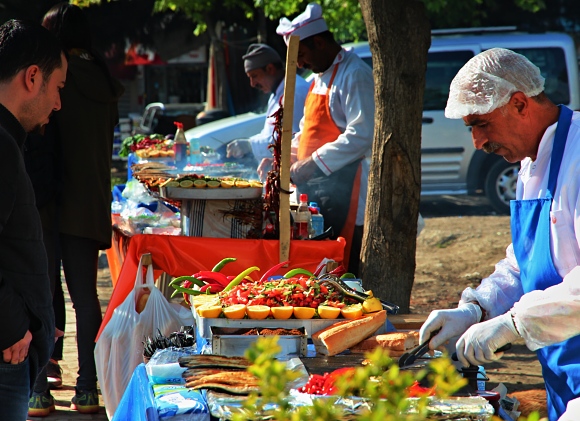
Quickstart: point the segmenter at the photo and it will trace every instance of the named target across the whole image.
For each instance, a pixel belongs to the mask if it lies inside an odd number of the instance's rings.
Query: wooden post
[[[280,172],[280,186],[282,190],[280,194],[279,220],[280,222],[280,262],[289,260],[290,240],[291,236],[290,215],[290,207],[289,194],[284,192],[290,191],[290,164],[292,133],[294,101],[298,48],[300,36],[290,36],[287,50],[283,104],[283,111]]]

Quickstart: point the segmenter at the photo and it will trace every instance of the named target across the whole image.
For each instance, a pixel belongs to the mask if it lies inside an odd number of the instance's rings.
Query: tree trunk
[[[365,223],[365,231],[361,255],[362,278],[366,289],[372,289],[375,295],[399,305],[402,313],[408,313],[415,268],[416,238],[420,196],[421,176],[420,160],[423,94],[428,49],[430,45],[430,29],[423,2],[416,0],[359,0],[366,25],[373,59],[373,69],[375,85],[375,126]]]
[[[228,111],[227,94],[227,83],[226,64],[224,54],[223,42],[221,32],[222,23],[214,21],[206,14],[207,29],[210,39],[208,75],[208,99],[210,94],[210,89],[215,89],[215,104],[211,104],[209,99],[207,109],[215,108]],[[211,86],[212,82],[214,86]]]

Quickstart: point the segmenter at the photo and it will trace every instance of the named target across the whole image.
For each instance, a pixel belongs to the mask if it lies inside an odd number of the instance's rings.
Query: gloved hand
[[[559,421],[576,421],[578,418],[578,414],[580,414],[580,398],[576,398],[568,402],[566,410],[561,416],[558,420]]]
[[[432,332],[440,328],[442,329],[436,336],[431,339],[429,347],[432,351],[438,348],[450,339],[461,335],[472,325],[478,323],[481,318],[482,312],[480,307],[473,303],[466,303],[455,309],[443,310],[436,310],[431,313],[421,328],[420,333],[420,343],[424,343],[430,336]]]
[[[512,318],[511,311],[490,320],[471,326],[461,337],[456,344],[456,351],[458,360],[464,367],[468,367],[470,363],[474,365],[480,365],[497,360],[503,356],[503,352],[496,353],[495,351],[501,347],[516,340],[519,336]]]
[[[238,159],[252,152],[252,148],[249,140],[243,139],[232,140],[227,146],[226,151],[227,158],[234,158]]]

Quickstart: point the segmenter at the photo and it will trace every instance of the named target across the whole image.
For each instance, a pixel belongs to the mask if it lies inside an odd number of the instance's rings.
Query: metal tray
[[[159,187],[159,195],[161,198],[174,199],[222,200],[239,199],[254,199],[262,196],[262,188],[258,187],[254,187],[238,188],[240,187],[224,188],[220,187],[214,188],[191,188],[169,187]]]
[[[231,356],[243,356],[246,349],[255,342],[261,336],[260,332],[265,327],[249,328],[232,328],[212,326],[210,329],[212,334],[212,354]],[[291,355],[307,356],[307,336],[303,327],[298,329],[303,333],[300,335],[278,335],[278,344],[281,348],[281,352],[276,357],[285,357]],[[243,335],[251,329],[258,329],[258,335]]]
[[[234,328],[254,328],[258,325],[264,328],[284,328],[288,329],[297,328],[304,328],[308,339],[314,333],[335,323],[346,320],[347,319],[289,319],[285,320],[275,319],[266,319],[262,320],[246,319],[210,318],[201,317],[192,307],[192,311],[196,323],[198,335],[206,339],[211,339],[212,335],[211,330],[211,326]],[[381,334],[387,332],[387,322],[373,334]]]

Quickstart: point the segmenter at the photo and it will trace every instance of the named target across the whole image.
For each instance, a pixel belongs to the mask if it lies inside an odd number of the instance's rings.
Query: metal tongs
[[[440,328],[432,332],[431,333],[428,339],[412,350],[403,354],[399,359],[398,364],[400,368],[408,366],[414,363],[416,359],[421,357],[428,351],[429,345],[430,340],[440,332],[441,328]]]
[[[332,286],[334,289],[339,291],[346,296],[350,297],[362,302],[370,297],[369,295],[359,291],[357,291],[348,286],[344,281],[335,275],[331,274],[324,274],[318,278],[318,284],[326,286]],[[390,314],[398,314],[399,306],[380,299],[379,300],[385,310]]]

